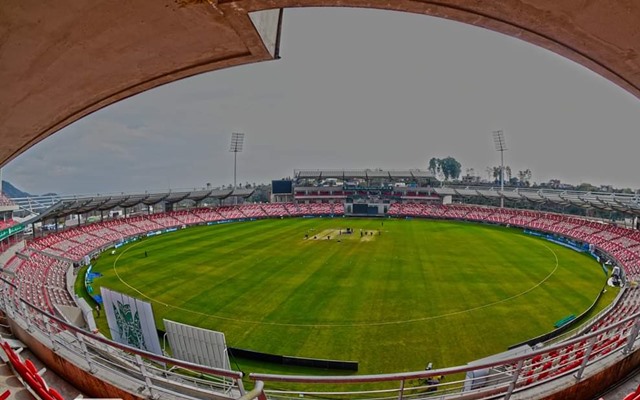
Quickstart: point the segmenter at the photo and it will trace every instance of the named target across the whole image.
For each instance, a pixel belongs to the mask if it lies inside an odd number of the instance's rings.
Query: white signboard
[[[104,312],[106,313],[109,328],[114,341],[160,355],[162,354],[154,319],[151,304],[147,302],[101,287],[101,294],[103,301]]]
[[[224,334],[220,332],[213,331],[179,323],[165,319],[163,321],[172,352],[175,358],[194,363],[222,369],[231,370]]]

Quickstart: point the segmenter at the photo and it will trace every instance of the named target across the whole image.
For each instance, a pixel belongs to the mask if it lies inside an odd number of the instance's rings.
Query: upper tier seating
[[[0,193],[0,206],[14,206],[15,204],[12,200],[2,193]]]

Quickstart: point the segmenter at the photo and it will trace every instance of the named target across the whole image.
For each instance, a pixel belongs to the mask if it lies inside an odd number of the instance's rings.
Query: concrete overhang
[[[575,61],[596,72],[638,97],[640,93],[640,1],[524,0],[487,1],[475,0],[217,0],[90,1],[70,0],[43,1],[24,0],[4,0],[0,8],[0,167],[38,142],[73,122],[110,104],[160,85],[205,72],[278,58],[279,30],[283,7],[337,6],[363,7],[410,12],[449,19],[497,31],[543,47]]]

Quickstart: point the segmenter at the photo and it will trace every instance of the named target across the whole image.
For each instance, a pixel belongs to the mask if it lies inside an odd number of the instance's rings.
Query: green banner
[[[24,225],[20,224],[18,224],[5,229],[0,231],[0,240],[3,240],[8,237],[16,233],[20,232],[24,230]]]

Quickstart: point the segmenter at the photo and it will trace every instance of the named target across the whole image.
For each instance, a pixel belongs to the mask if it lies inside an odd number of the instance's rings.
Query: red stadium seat
[[[52,388],[50,388],[49,391],[50,396],[54,399],[57,400],[65,400],[63,396],[56,390]]]
[[[31,360],[27,359],[26,359],[24,363],[27,368],[28,371],[35,375],[38,374],[38,370],[37,369]]]

